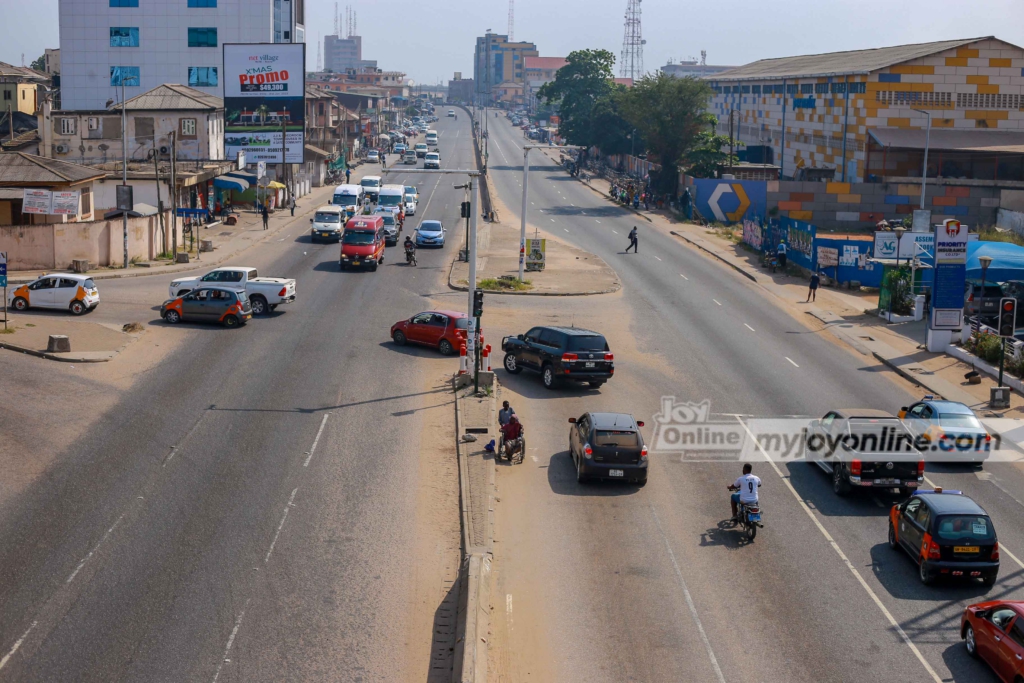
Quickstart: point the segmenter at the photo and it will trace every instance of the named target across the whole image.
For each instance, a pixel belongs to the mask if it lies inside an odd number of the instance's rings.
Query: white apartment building
[[[166,83],[184,84],[211,95],[222,97],[222,47],[224,43],[304,42],[304,0],[59,0],[62,108],[66,110],[104,110],[109,100],[120,102],[122,78],[128,99]]]

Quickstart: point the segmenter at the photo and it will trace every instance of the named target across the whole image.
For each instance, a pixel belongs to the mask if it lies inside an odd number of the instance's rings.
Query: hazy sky
[[[707,50],[709,64],[740,65],[760,58],[992,35],[1024,47],[1024,3],[1019,0],[732,0],[721,1],[643,0],[644,65],[652,71],[668,61],[697,57],[702,49]],[[377,59],[380,67],[405,71],[419,82],[447,81],[456,70],[471,78],[474,40],[489,28],[501,34],[507,31],[508,4],[507,0],[340,0],[341,12],[350,3],[358,14],[358,32],[363,36],[364,58]],[[618,57],[622,47],[625,0],[516,0],[516,39],[535,42],[542,56],[564,56],[576,48],[606,48]],[[0,60],[19,65],[24,52],[26,65],[41,54],[44,48],[59,46],[57,0],[0,0]],[[307,65],[315,67],[317,38],[333,32],[334,0],[307,0]],[[141,0],[167,2],[186,0]]]

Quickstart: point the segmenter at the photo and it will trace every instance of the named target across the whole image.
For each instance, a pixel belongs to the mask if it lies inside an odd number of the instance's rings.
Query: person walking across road
[[[810,278],[808,298],[807,298],[806,302],[811,302],[816,301],[816,292],[820,284],[820,277],[816,271]]]
[[[261,212],[263,228],[264,230],[268,230],[269,214],[267,206],[264,204],[262,207]]]
[[[636,226],[633,226],[632,230],[630,231],[629,236],[630,244],[626,247],[625,253],[628,253],[629,249],[632,248],[634,249],[634,253],[638,253],[638,231]]]

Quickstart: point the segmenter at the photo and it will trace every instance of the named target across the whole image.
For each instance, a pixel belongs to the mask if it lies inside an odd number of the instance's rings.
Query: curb
[[[670,231],[671,234],[682,239],[697,248],[713,256],[749,279],[754,282],[758,281],[756,276],[737,265],[731,262],[721,255],[705,247],[688,237],[674,231]]]
[[[0,342],[0,349],[5,349],[59,362],[78,363],[97,363],[108,362],[113,359],[117,352],[111,352],[111,356],[107,358],[89,358],[70,356],[63,354],[41,351],[26,348],[4,342]]]
[[[653,224],[653,220],[649,217],[641,212],[628,206],[620,205],[619,202],[614,201],[608,194],[594,187],[590,184],[584,182],[578,178],[574,178],[581,184],[587,187],[606,200],[612,201],[614,205],[629,211]],[[554,161],[551,157],[547,157],[553,161]]]
[[[619,291],[622,287],[621,282],[618,286],[604,290],[600,290],[580,292],[569,292],[565,293],[557,292],[510,291],[483,289],[478,289],[489,294],[517,296],[561,297],[587,296],[613,293]],[[451,280],[454,270],[454,266],[457,261],[457,257],[451,263],[447,284],[449,288],[455,291],[468,292],[469,290],[468,286],[453,284]]]

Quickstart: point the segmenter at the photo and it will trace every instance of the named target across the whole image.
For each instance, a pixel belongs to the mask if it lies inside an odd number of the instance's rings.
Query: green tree
[[[45,67],[46,63],[45,54],[30,63],[30,68],[45,73]]]
[[[655,75],[648,75],[617,95],[623,118],[638,130],[647,144],[647,151],[651,160],[661,164],[662,170],[654,180],[659,191],[675,194],[678,186],[678,164],[683,163],[685,155],[701,143],[701,134],[709,124],[705,112],[713,92],[708,84],[698,79],[673,77],[660,72]]]
[[[593,144],[600,148],[601,152],[607,155],[637,153],[642,153],[645,148],[638,131],[634,136],[634,129],[622,116],[618,96],[626,87],[622,85],[615,85],[609,94],[596,100],[591,112],[590,125]]]
[[[730,156],[728,149],[730,140],[727,135],[720,135],[716,133],[718,118],[711,114],[704,114],[704,120],[709,129],[700,131],[697,135],[691,148],[683,154],[682,163],[689,175],[699,178],[716,178],[721,167],[730,166],[738,162],[738,157]],[[744,144],[735,140],[735,146]]]
[[[557,103],[560,111],[559,133],[570,144],[589,146],[597,143],[592,119],[596,102],[609,94],[612,89],[614,55],[606,50],[586,50],[574,51],[568,55],[566,65],[559,69],[554,80],[544,85],[538,92],[538,98],[547,103]]]

